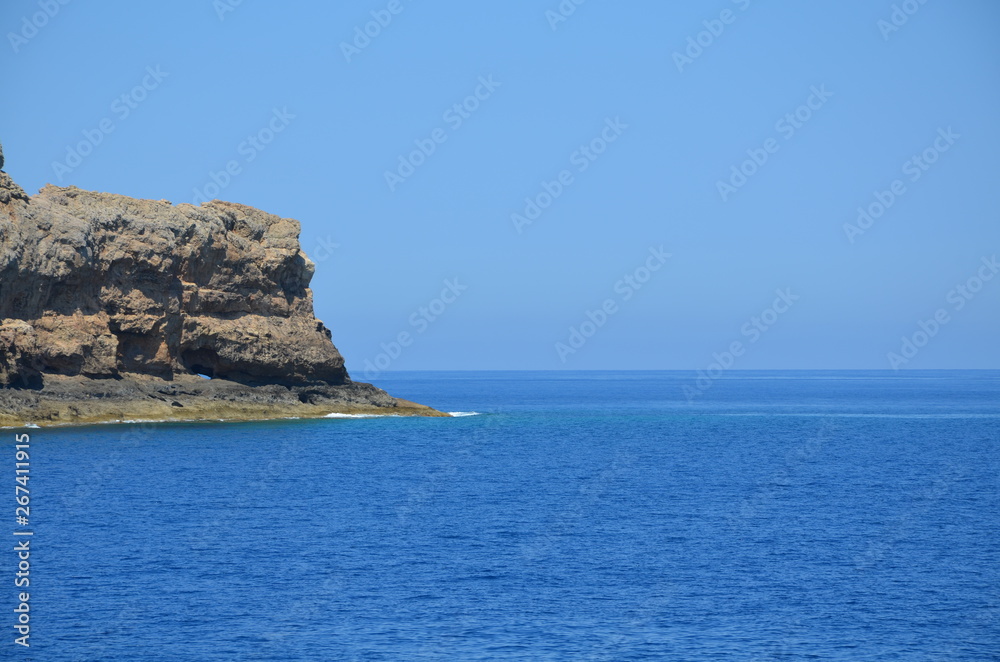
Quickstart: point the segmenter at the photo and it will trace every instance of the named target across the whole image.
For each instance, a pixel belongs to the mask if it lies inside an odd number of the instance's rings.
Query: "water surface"
[[[338,419],[247,424],[127,425],[33,431],[33,653],[35,660],[980,660],[1000,658],[1000,372],[730,372],[689,403],[682,387],[695,384],[693,373],[599,373],[397,373],[378,383],[400,397],[478,415],[451,419]]]

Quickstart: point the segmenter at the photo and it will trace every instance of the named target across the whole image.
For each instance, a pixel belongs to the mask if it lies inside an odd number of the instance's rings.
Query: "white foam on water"
[[[207,419],[171,419],[167,420],[145,419],[117,419],[96,423],[96,425],[108,425],[123,424],[130,425],[172,423],[188,423],[207,422]],[[330,413],[322,417],[328,419],[364,419],[401,417],[397,415],[359,414]],[[40,429],[42,427],[31,422],[20,426],[0,426],[0,429],[17,429],[21,428]],[[452,417],[465,417],[482,415],[478,412],[447,412]],[[301,417],[286,417],[281,419],[263,419],[266,420],[301,420]],[[74,426],[74,423],[55,424],[53,427],[65,427]],[[211,419],[221,423],[235,422],[228,419]]]

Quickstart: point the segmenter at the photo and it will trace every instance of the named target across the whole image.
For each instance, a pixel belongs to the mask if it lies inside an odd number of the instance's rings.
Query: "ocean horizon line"
[[[453,369],[407,369],[382,371],[377,379],[387,375],[426,373],[558,373],[563,374],[586,373],[695,373],[707,370],[703,368],[694,368],[635,369],[631,368],[555,369],[518,368],[514,369],[486,368],[482,369],[471,368]],[[744,374],[753,373],[804,372],[855,373],[885,373],[901,376],[912,374],[935,372],[976,372],[981,373],[1000,372],[1000,368],[934,368],[895,370],[888,368],[791,368],[732,368],[724,371],[724,374],[740,373]]]

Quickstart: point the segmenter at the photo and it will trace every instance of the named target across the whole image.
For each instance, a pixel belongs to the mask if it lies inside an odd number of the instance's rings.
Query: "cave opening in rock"
[[[217,377],[218,356],[214,350],[203,348],[198,349],[184,351],[181,355],[181,362],[188,371],[205,379],[211,380]]]

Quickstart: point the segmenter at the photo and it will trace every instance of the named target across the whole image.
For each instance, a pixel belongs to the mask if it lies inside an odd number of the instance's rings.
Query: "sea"
[[[272,661],[1000,660],[1000,371],[734,372],[710,376],[686,372],[398,372],[375,382],[392,394],[462,415],[451,418],[343,418],[247,423],[124,424],[54,429],[5,430],[3,474],[9,523],[1,564],[2,660],[62,661]],[[30,523],[15,527],[15,434],[30,434]],[[30,530],[29,587],[14,588],[18,559],[16,530]],[[28,593],[30,647],[15,644],[21,594]]]

